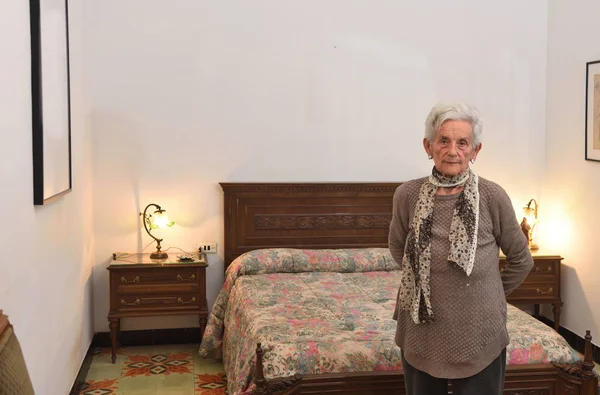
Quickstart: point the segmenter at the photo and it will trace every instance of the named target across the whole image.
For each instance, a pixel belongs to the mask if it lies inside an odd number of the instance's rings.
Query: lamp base
[[[538,250],[539,248],[539,246],[538,245],[534,243],[530,243],[529,245],[529,249],[532,250]]]
[[[158,259],[156,260],[166,259],[168,258],[168,254],[165,252],[154,252],[150,254],[150,259]]]

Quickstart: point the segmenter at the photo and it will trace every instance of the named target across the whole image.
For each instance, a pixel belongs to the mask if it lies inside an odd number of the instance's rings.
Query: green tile
[[[156,393],[162,395],[167,395],[182,392],[182,393],[193,394],[194,388],[194,378],[193,374],[189,373],[179,374],[174,374],[172,373],[168,375],[160,375],[157,380]]]
[[[105,354],[95,355],[93,358],[93,363],[98,365],[103,364],[117,365],[120,363],[122,364],[125,359],[126,359],[127,355],[121,353],[117,353],[116,356],[115,364],[112,363],[112,358],[111,354]]]
[[[155,347],[155,351],[162,353],[184,353],[197,354],[199,348],[199,344],[179,344],[177,345],[163,345]]]
[[[151,345],[147,346],[141,346],[123,347],[118,349],[124,354],[127,355],[148,355],[154,353],[157,346]]]
[[[150,389],[145,388],[137,389],[123,389],[120,388],[116,390],[116,395],[154,395],[156,394],[156,390],[154,388]]]
[[[121,376],[122,367],[126,358],[127,357],[121,354],[117,354],[115,363],[113,365],[110,354],[101,353],[93,356],[92,362],[86,377],[86,380],[103,380],[117,378]]]
[[[146,394],[151,395],[156,394],[157,377],[155,374],[150,376],[124,377],[120,379],[118,384],[117,395],[141,395]]]
[[[86,380],[93,380],[97,381],[118,378],[121,376],[122,366],[122,362],[121,364],[117,364],[108,366],[104,365],[99,366],[99,365],[92,364],[86,376]]]
[[[194,355],[194,374],[209,373],[213,374],[216,373],[224,372],[224,368],[222,360],[217,360],[210,358],[203,358],[198,355]]]

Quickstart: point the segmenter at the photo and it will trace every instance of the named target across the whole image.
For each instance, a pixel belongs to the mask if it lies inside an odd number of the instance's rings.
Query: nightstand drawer
[[[121,294],[117,296],[118,302],[118,310],[122,311],[127,310],[137,310],[175,309],[179,310],[192,309],[196,309],[204,305],[199,293],[186,293],[170,292],[162,294],[153,292],[144,294]]]
[[[558,288],[555,283],[545,284],[541,284],[537,283],[533,284],[528,284],[524,283],[515,290],[506,298],[510,301],[518,298],[521,299],[534,299],[539,303],[544,300],[554,300],[559,298],[558,292]]]
[[[187,284],[192,283],[199,284],[203,283],[200,271],[196,268],[154,268],[152,269],[134,269],[120,270],[118,274],[118,280],[119,286],[136,285],[146,285],[159,284],[163,285],[170,284]]]
[[[559,261],[551,261],[535,261],[534,266],[530,272],[526,280],[530,281],[541,282],[552,282],[557,281],[559,273]]]

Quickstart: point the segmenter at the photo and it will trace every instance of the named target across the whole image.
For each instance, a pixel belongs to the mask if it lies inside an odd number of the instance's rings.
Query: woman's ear
[[[478,154],[482,147],[482,143],[481,143],[476,147],[475,147],[472,157],[472,159],[476,159]]]
[[[432,148],[430,143],[428,139],[426,138],[424,138],[423,141],[423,145],[426,152],[429,156],[432,156]]]

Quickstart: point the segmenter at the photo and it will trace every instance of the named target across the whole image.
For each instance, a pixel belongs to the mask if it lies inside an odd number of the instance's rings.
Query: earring
[[[432,155],[428,155],[428,159],[430,160],[434,158],[433,157]]]
[[[475,163],[475,159],[473,157],[471,160],[470,158],[470,163],[474,164]]]

